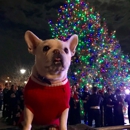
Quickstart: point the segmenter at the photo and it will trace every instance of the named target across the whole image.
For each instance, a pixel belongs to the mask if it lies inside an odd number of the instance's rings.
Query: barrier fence
[[[122,126],[117,126],[105,127],[96,128],[96,130],[130,130],[130,125],[124,125]]]
[[[130,130],[130,125],[114,126],[106,127],[102,127],[96,128],[90,127],[86,125],[82,124],[78,124],[74,126],[70,126],[69,125],[68,130]]]
[[[78,124],[74,126],[68,126],[68,130],[130,130],[130,125],[116,126],[106,127],[102,127],[96,128],[90,127],[86,125],[82,124]],[[0,130],[23,130],[17,127],[11,127],[7,126],[9,127],[2,127],[4,128],[0,127]],[[45,128],[39,128],[37,129],[32,129],[35,130],[49,130]]]

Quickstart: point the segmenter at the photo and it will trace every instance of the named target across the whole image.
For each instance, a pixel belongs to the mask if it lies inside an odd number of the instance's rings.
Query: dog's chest
[[[33,113],[36,120],[40,119],[41,116],[41,118],[45,117],[46,120],[45,123],[48,119],[48,122],[52,120],[52,118],[58,118],[60,116],[64,109],[67,109],[65,108],[69,107],[70,91],[69,83],[66,84],[66,85],[51,87],[44,86],[38,85],[39,84],[32,82],[34,81],[29,81],[25,89],[25,104]],[[47,117],[50,115],[51,115],[51,117]]]

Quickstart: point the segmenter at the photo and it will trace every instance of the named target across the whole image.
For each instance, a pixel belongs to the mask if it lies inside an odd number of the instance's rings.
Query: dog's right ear
[[[34,52],[39,43],[40,43],[41,39],[38,38],[35,34],[30,31],[26,31],[25,34],[24,38],[25,36],[25,40],[28,46],[28,51],[33,54],[34,54]]]

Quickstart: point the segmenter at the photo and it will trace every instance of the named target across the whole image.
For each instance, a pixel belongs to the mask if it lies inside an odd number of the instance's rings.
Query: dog
[[[70,37],[67,41],[62,41],[58,39],[54,39],[42,40],[39,38],[32,32],[28,30],[28,31],[25,32],[25,40],[27,44],[28,48],[28,50],[31,54],[35,55],[35,62],[29,79],[28,82],[25,87],[24,96],[25,104],[24,113],[24,117],[23,130],[30,130],[34,126],[31,124],[35,124],[37,126],[46,126],[51,130],[67,130],[67,121],[69,108],[70,92],[70,87],[69,82],[67,76],[68,70],[71,63],[71,57],[74,56],[78,42],[78,36],[75,34]]]

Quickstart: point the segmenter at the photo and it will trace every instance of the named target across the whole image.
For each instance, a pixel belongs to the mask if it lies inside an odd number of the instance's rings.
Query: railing
[[[69,125],[68,130],[130,130],[130,125],[114,126],[106,127],[93,128],[83,124],[78,124],[74,126],[70,126]]]
[[[72,125],[68,126],[68,129],[66,130],[98,130],[95,128],[93,128],[84,124],[78,124],[76,125]]]
[[[121,126],[116,126],[104,127],[96,128],[96,130],[130,130],[130,125],[123,125]]]
[[[1,127],[0,125],[0,130],[23,130],[18,128],[19,127],[9,126],[3,126]]]
[[[72,126],[68,126],[68,130],[130,130],[130,125],[116,126],[105,127],[93,128],[83,124],[79,124]],[[19,127],[12,127],[6,126],[8,127],[6,127],[1,128],[0,126],[0,130],[23,130],[18,128]],[[34,129],[37,130],[47,130],[43,128],[37,128],[39,129]]]

